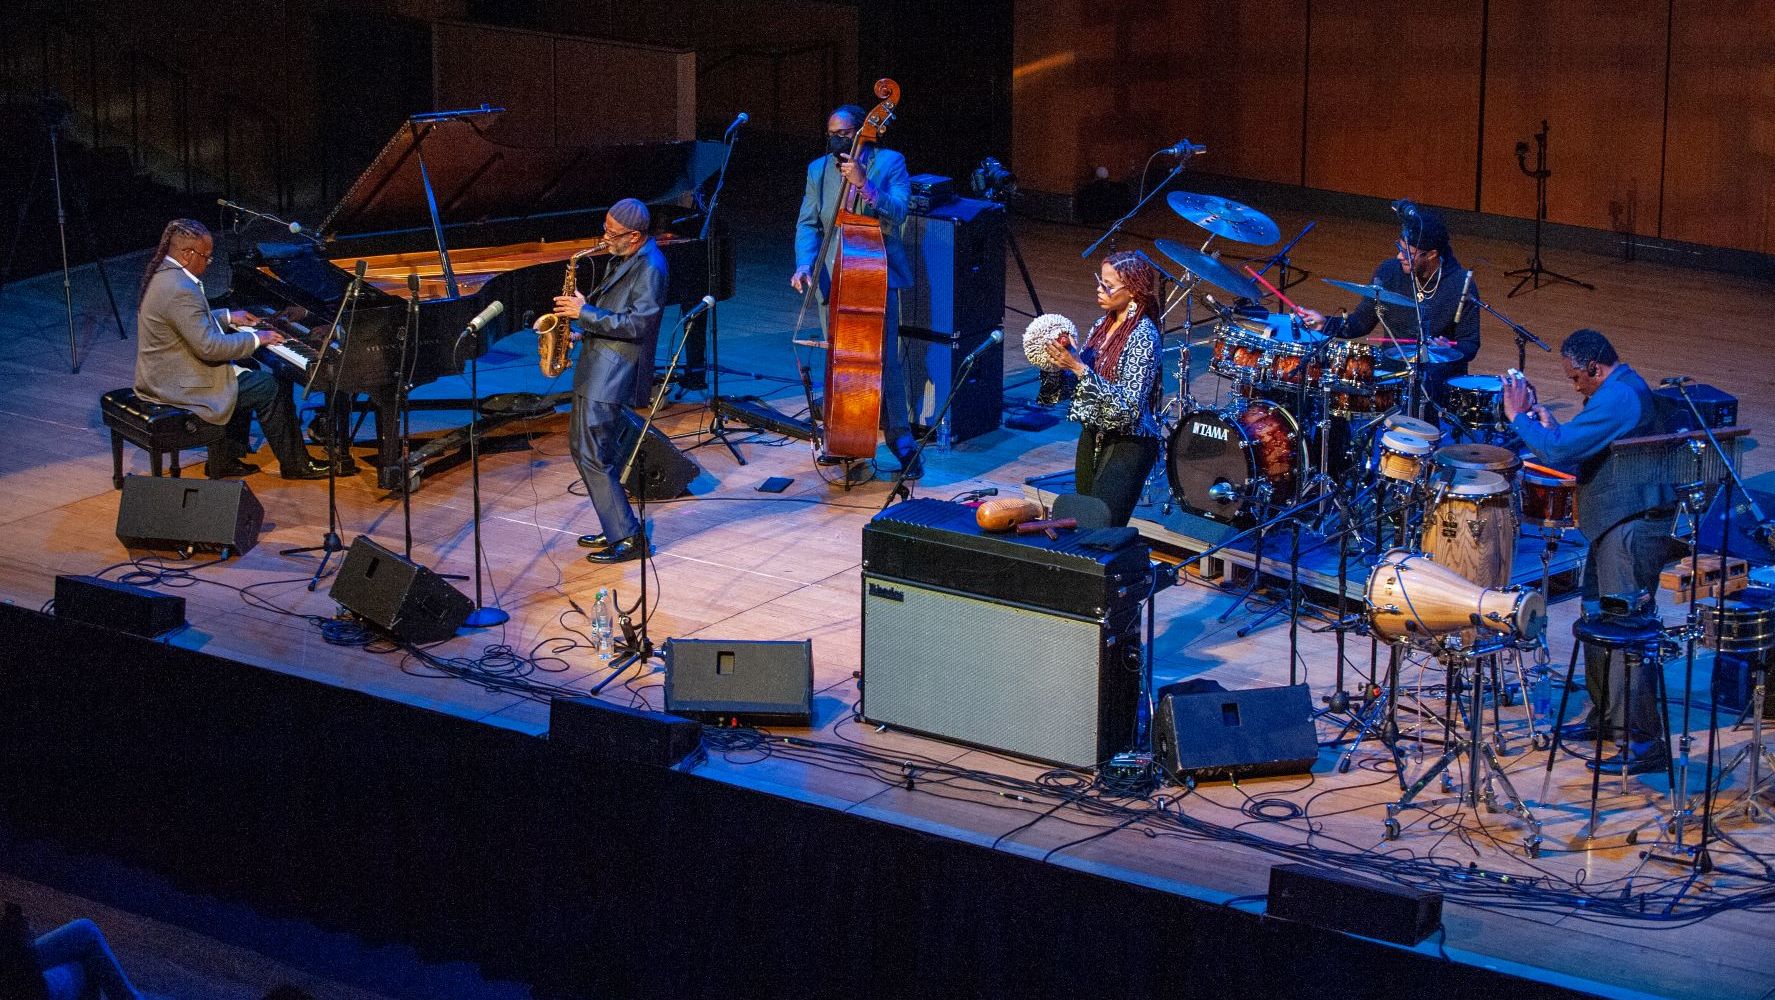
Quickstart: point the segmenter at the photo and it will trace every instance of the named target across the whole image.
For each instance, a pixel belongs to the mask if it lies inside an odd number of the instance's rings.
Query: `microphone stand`
[[[349,424],[349,420],[339,421],[335,410],[344,358],[344,346],[350,339],[350,328],[355,321],[356,302],[361,289],[365,267],[360,259],[353,280],[317,353],[316,370],[305,387],[305,392],[311,391],[320,366],[326,363],[329,349],[337,342],[339,355],[331,370],[327,395],[327,411],[332,422],[327,446],[328,496],[327,500],[328,524],[321,545],[283,549],[279,554],[287,556],[319,551],[321,558],[307,586],[310,592],[315,591],[332,555],[346,550],[339,536],[336,494],[340,440]]]
[[[896,474],[888,495],[880,509],[885,510],[898,498],[910,500],[912,496],[911,488],[907,485],[909,473],[920,461],[925,447],[938,428],[942,426],[960,390],[967,382],[984,351],[979,347],[964,360],[950,391],[945,398],[944,404],[916,441],[910,455]]]
[[[482,628],[505,624],[511,616],[498,606],[488,606],[483,603],[483,561],[481,531],[482,516],[480,496],[479,451],[479,437],[482,414],[481,399],[478,392],[478,361],[481,351],[481,329],[472,325],[458,337],[457,346],[459,351],[464,338],[473,337],[473,351],[469,362],[472,409],[469,433],[469,447],[471,463],[471,478],[475,607],[465,619],[465,627]],[[402,476],[407,475],[403,467]]]
[[[1552,173],[1546,164],[1548,139],[1550,128],[1548,121],[1544,118],[1541,130],[1534,135],[1537,148],[1536,168],[1531,171],[1526,166],[1527,142],[1517,142],[1516,151],[1520,171],[1536,181],[1536,214],[1534,222],[1534,249],[1529,263],[1526,267],[1506,272],[1505,277],[1516,277],[1520,279],[1506,297],[1512,298],[1523,292],[1524,286],[1533,283],[1529,291],[1538,290],[1544,277],[1550,283],[1555,281],[1568,283],[1588,290],[1594,290],[1595,286],[1572,277],[1545,268],[1541,262],[1542,230],[1547,214],[1547,183]]]
[[[639,630],[632,634],[625,627],[624,654],[612,663],[612,673],[591,689],[591,694],[596,695],[630,668],[652,660],[655,651],[648,634],[648,594],[647,583],[648,569],[652,561],[652,545],[646,522],[647,470],[644,445],[681,359],[690,334],[689,316],[680,321],[677,342],[667,367],[666,376],[656,388],[647,413],[618,481],[628,483],[631,471],[637,472],[635,494],[637,502],[637,517],[641,524],[640,594],[636,606],[640,613]]]
[[[731,436],[733,432],[727,426],[720,389],[721,368],[719,358],[718,306],[711,304],[705,321],[709,346],[708,370],[710,390],[709,407],[711,417],[709,436],[711,440],[719,440],[730,452],[740,466],[748,464]],[[739,135],[738,120],[726,138],[723,162],[710,198],[700,237],[706,244],[708,277],[707,294],[717,299],[717,251],[713,237],[715,217],[729,164]],[[668,368],[667,379],[671,379],[672,373]],[[688,339],[689,331],[687,327],[684,339]]]
[[[1144,197],[1122,217],[1114,222],[1110,228],[1080,254],[1081,259],[1089,259],[1104,242],[1112,239],[1126,223],[1140,213],[1148,203],[1169,185],[1178,175],[1184,171],[1194,154],[1181,154],[1176,166]]]
[[[411,364],[409,352],[416,335],[419,304],[419,281],[416,271],[408,274],[409,297],[406,320],[400,332],[400,375],[396,385],[397,399],[397,411],[401,437],[399,454],[400,490],[402,500],[404,555],[408,560],[412,560],[411,474],[408,467],[410,444],[410,386]]]
[[[1506,325],[1513,331],[1518,354],[1518,371],[1524,370],[1526,362],[1526,345],[1531,342],[1546,352],[1551,352],[1552,347],[1525,327],[1515,322],[1484,301],[1476,293],[1468,292],[1466,301],[1470,302]]]
[[[1292,267],[1289,257],[1290,250],[1316,227],[1316,219],[1309,222],[1298,234],[1274,254],[1264,259],[1264,266],[1256,272],[1257,276],[1262,276],[1273,266],[1280,267],[1281,279],[1278,284],[1278,291],[1284,291],[1306,279],[1312,274],[1304,269]],[[1292,270],[1298,272],[1298,277],[1290,281],[1289,273]]]

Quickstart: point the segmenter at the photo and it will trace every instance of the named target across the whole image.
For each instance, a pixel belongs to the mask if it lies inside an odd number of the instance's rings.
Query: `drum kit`
[[[1575,481],[1548,470],[1530,470],[1506,441],[1501,378],[1470,375],[1449,381],[1450,423],[1473,442],[1454,441],[1437,420],[1420,417],[1423,367],[1457,358],[1434,342],[1342,340],[1306,328],[1295,308],[1272,286],[1283,313],[1267,310],[1261,271],[1234,268],[1206,250],[1215,237],[1266,245],[1280,232],[1260,211],[1218,197],[1175,193],[1167,200],[1176,214],[1211,234],[1200,250],[1168,238],[1154,241],[1159,253],[1183,270],[1169,303],[1198,295],[1215,313],[1207,340],[1208,369],[1220,386],[1209,401],[1192,393],[1189,344],[1179,353],[1178,393],[1166,409],[1162,461],[1171,501],[1197,515],[1241,529],[1262,550],[1264,532],[1284,527],[1299,533],[1303,519],[1339,549],[1340,601],[1346,564],[1374,561],[1363,589],[1364,613],[1338,617],[1342,692],[1342,631],[1355,629],[1390,647],[1389,679],[1350,722],[1364,735],[1377,735],[1390,715],[1400,656],[1409,651],[1431,655],[1448,666],[1450,705],[1445,715],[1444,755],[1417,778],[1388,812],[1387,835],[1397,837],[1401,810],[1439,805],[1416,798],[1439,774],[1448,790],[1459,759],[1468,764],[1458,803],[1498,807],[1531,825],[1530,851],[1540,844],[1539,825],[1510,786],[1492,742],[1482,736],[1481,695],[1502,701],[1500,661],[1536,649],[1538,669],[1545,669],[1545,577],[1557,535],[1574,524]],[[1512,586],[1516,550],[1525,523],[1552,539],[1543,558],[1543,588]],[[1378,285],[1324,279],[1344,291],[1403,309],[1413,301]],[[1233,298],[1237,305],[1218,303],[1204,284]]]

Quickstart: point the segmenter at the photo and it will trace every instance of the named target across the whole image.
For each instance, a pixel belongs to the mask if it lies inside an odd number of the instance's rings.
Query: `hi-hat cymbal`
[[[1263,213],[1237,202],[1216,196],[1187,192],[1173,192],[1167,196],[1167,203],[1177,215],[1211,233],[1229,239],[1261,246],[1273,245],[1280,238],[1280,230],[1276,223]]]
[[[1362,284],[1330,278],[1321,278],[1326,283],[1359,296],[1365,299],[1376,299],[1382,303],[1402,308],[1415,308],[1411,299],[1376,284]]]
[[[1181,267],[1205,281],[1237,297],[1257,301],[1262,298],[1262,292],[1255,283],[1237,273],[1214,257],[1173,240],[1161,239],[1154,242],[1158,250]]]

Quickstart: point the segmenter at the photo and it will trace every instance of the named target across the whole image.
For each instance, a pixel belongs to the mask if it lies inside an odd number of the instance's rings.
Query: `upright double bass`
[[[880,219],[860,213],[861,190],[846,180],[827,239],[836,244],[828,296],[827,357],[821,445],[825,457],[863,460],[875,456],[882,392],[884,326],[889,290],[889,268]],[[882,78],[873,89],[880,102],[863,118],[852,141],[850,156],[856,162],[865,148],[875,143],[893,120],[901,91],[893,79]]]

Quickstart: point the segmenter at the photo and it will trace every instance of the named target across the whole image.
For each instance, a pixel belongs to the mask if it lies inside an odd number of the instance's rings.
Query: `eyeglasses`
[[[1422,250],[1414,248],[1402,241],[1397,241],[1396,243],[1399,253],[1409,259],[1418,259],[1437,252],[1435,249]]]
[[[179,252],[197,253],[203,259],[207,261],[213,257],[213,249],[207,252],[198,250],[196,247],[185,247]]]
[[[612,241],[619,240],[632,235],[637,235],[641,232],[637,230],[613,229],[607,225],[604,229],[602,234],[605,241]]]
[[[854,137],[857,131],[856,127],[844,130],[828,130],[826,134],[830,137],[850,139]]]
[[[1107,295],[1113,296],[1118,294],[1127,289],[1125,285],[1112,285],[1108,284],[1102,279],[1100,275],[1093,275],[1093,279],[1097,289]]]

